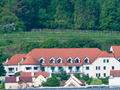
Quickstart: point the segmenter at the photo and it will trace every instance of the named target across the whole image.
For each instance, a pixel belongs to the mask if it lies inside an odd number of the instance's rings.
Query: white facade
[[[115,77],[111,76],[109,79],[109,85],[120,85],[120,77]]]

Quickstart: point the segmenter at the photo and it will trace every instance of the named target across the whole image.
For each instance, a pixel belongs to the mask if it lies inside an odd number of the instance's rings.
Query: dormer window
[[[22,62],[27,58],[23,57],[22,60]]]
[[[80,63],[80,59],[77,57],[73,60],[75,60],[75,63]]]
[[[52,56],[49,60],[50,63],[55,63],[55,60]]]
[[[71,57],[70,56],[67,60],[68,63],[73,63],[73,61]]]
[[[45,63],[45,59],[41,57],[39,60],[40,63]]]
[[[58,63],[63,63],[63,60],[59,57],[57,60]]]
[[[85,63],[89,63],[90,61],[88,57],[85,57],[84,60]]]
[[[120,62],[120,57],[118,57],[118,61]]]

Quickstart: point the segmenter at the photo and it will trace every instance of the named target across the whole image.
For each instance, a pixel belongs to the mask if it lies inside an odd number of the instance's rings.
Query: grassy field
[[[30,32],[13,33],[7,34],[0,34],[0,41],[12,40],[14,42],[34,41],[42,41],[48,38],[56,38],[56,39],[61,41],[65,41],[71,38],[76,37],[89,37],[95,40],[99,40],[112,39],[120,39],[120,32],[116,31],[100,31],[84,30],[49,30],[45,29],[43,30],[39,29],[41,30],[34,30]]]

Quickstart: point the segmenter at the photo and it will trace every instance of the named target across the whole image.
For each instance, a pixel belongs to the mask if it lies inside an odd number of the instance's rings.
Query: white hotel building
[[[120,70],[120,46],[111,46],[110,51],[109,53],[105,51],[101,51],[100,49],[96,48],[58,48],[40,49],[34,49],[27,54],[17,54],[13,55],[9,60],[8,58],[4,64],[5,69],[7,73],[6,72],[6,76],[11,76],[18,72],[22,71],[23,72],[47,72],[47,76],[50,77],[51,77],[51,75],[55,73],[59,73],[62,67],[68,74],[77,73],[83,73],[87,75],[87,73],[90,77],[94,77],[94,78],[98,76],[103,77],[110,76],[110,70]]]

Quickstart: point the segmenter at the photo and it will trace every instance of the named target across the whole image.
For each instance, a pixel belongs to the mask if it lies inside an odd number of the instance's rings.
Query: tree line
[[[119,30],[120,24],[120,1],[118,0],[1,0],[0,3],[0,32],[3,33],[11,32],[16,31],[31,31],[32,29],[36,29],[41,28],[41,29],[45,28],[52,29],[72,29],[91,30]]]

